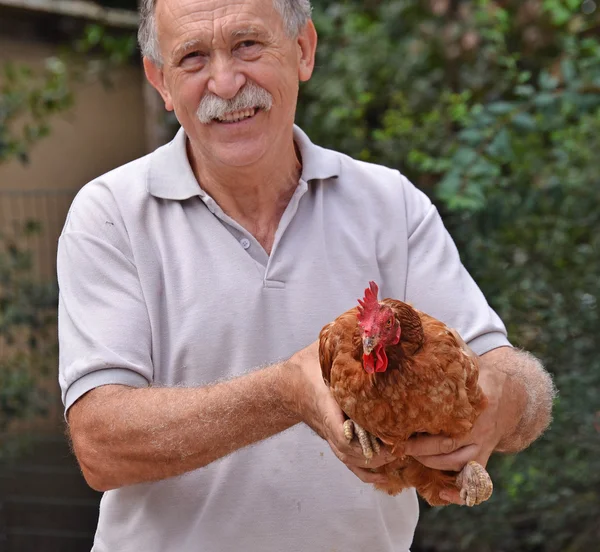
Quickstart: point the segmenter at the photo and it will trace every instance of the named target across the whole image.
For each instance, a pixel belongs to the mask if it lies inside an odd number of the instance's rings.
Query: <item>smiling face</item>
[[[174,110],[192,143],[195,153],[206,159],[229,166],[246,166],[260,161],[267,153],[277,160],[277,149],[290,144],[300,81],[308,80],[312,73],[316,43],[314,27],[310,21],[295,39],[286,34],[281,16],[270,0],[157,0],[156,21],[163,64],[160,68],[145,58],[144,64],[148,78],[161,94],[167,109]]]

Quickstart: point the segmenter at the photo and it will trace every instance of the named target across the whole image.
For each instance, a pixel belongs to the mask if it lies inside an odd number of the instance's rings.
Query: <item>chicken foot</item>
[[[489,499],[493,491],[493,483],[488,473],[483,466],[474,461],[470,461],[459,474],[456,481],[456,485],[460,488],[460,497],[464,500],[466,505],[470,507],[481,503]]]
[[[362,451],[367,463],[371,460],[374,454],[378,454],[380,451],[380,444],[377,438],[365,430],[351,419],[345,421],[343,426],[344,434],[349,443],[353,438],[355,434],[361,446]]]

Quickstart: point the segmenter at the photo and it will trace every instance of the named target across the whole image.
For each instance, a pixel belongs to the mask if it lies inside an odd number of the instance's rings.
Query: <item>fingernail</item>
[[[440,492],[439,495],[439,496],[441,500],[450,501],[450,498],[448,494],[444,492]]]

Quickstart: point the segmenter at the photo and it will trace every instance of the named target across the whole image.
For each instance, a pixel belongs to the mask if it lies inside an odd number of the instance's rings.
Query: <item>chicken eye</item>
[[[391,318],[387,320],[386,325],[387,328],[391,328],[392,324],[392,320]]]

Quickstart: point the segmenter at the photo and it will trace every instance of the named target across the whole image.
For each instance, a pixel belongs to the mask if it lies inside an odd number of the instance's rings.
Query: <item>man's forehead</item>
[[[278,15],[272,0],[159,0],[156,9],[157,25],[169,33],[178,34],[191,30],[191,26],[198,31],[226,33],[230,35],[235,32],[242,34],[250,34],[249,30],[255,33],[264,32],[275,24],[274,17]]]

